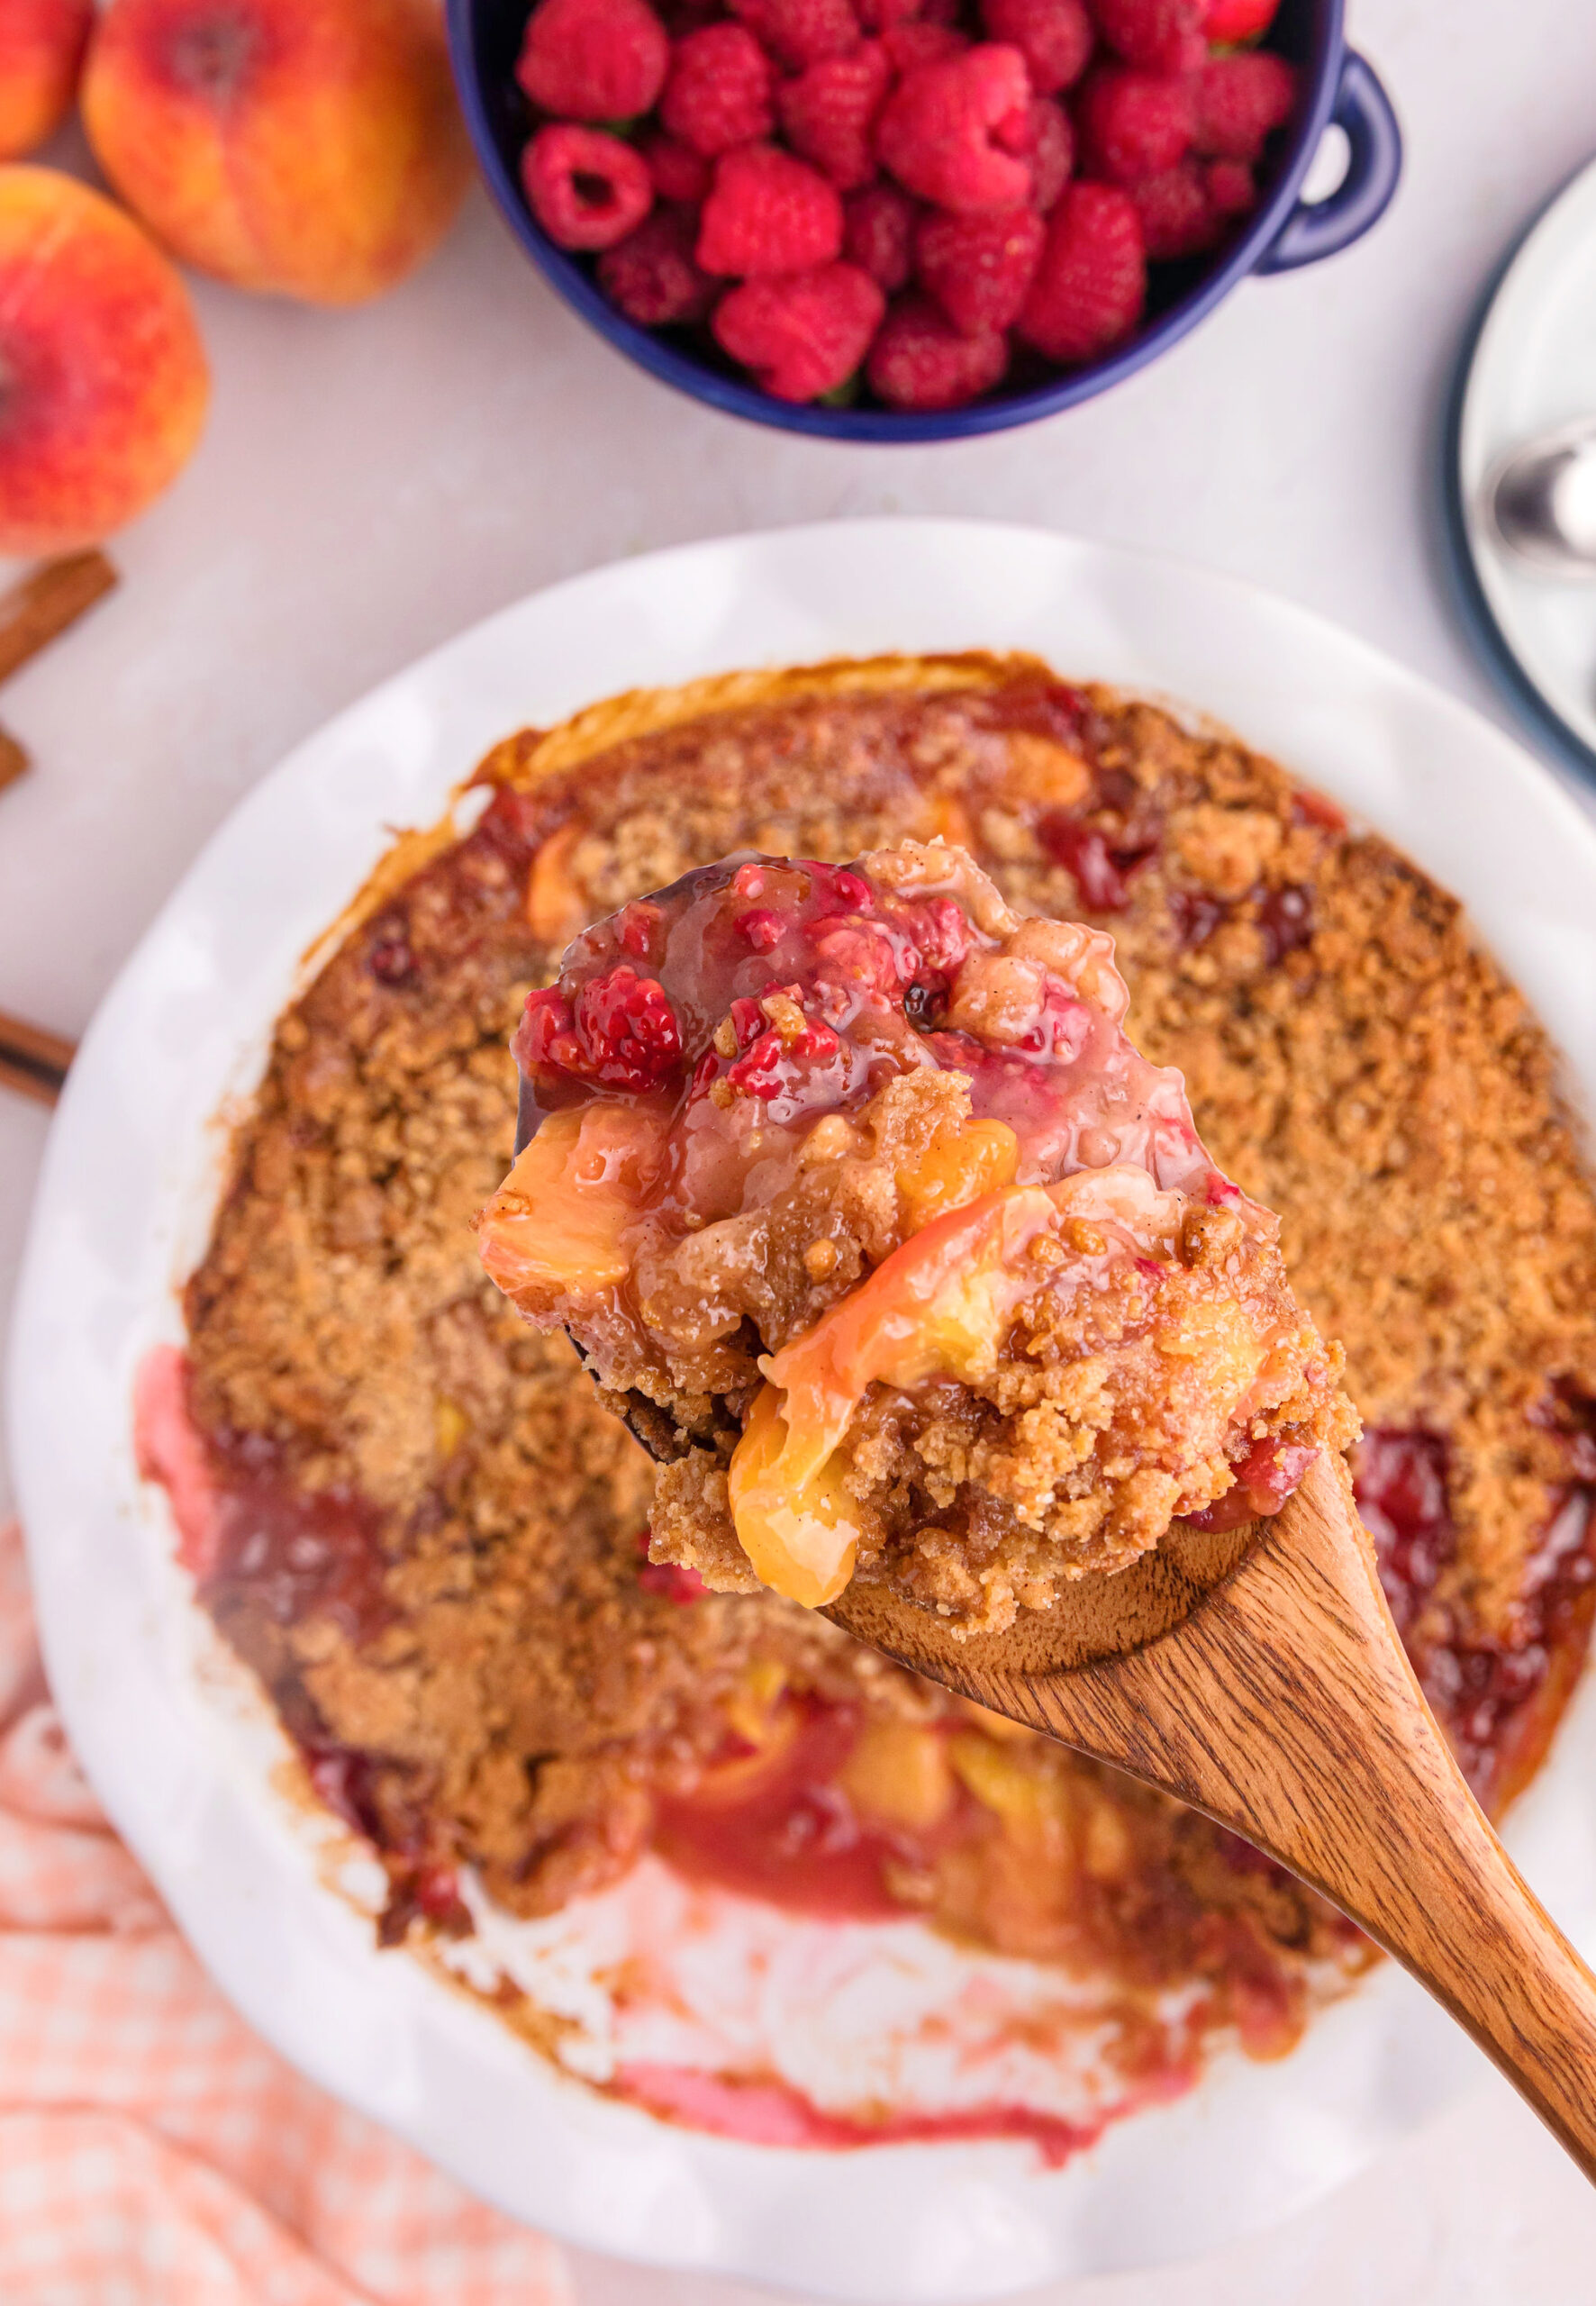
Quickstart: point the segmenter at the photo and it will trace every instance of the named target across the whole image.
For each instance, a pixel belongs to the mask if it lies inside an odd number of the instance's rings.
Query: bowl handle
[[[1344,54],[1337,92],[1328,120],[1344,129],[1350,149],[1347,172],[1339,186],[1323,201],[1296,204],[1275,240],[1254,268],[1261,275],[1287,271],[1336,254],[1360,238],[1379,220],[1395,192],[1402,165],[1401,134],[1393,107],[1379,78],[1361,55],[1350,50]]]

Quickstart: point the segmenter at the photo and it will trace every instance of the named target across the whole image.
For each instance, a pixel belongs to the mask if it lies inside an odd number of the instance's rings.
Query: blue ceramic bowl
[[[1280,152],[1244,233],[1214,256],[1153,268],[1147,311],[1134,338],[1104,358],[955,410],[920,413],[866,404],[841,408],[784,403],[766,395],[710,344],[643,328],[627,319],[602,295],[587,261],[557,246],[535,222],[521,189],[518,163],[530,130],[529,112],[512,75],[530,0],[447,0],[451,52],[465,114],[488,186],[524,250],[559,293],[607,340],[654,376],[715,408],[780,429],[840,440],[912,443],[975,437],[1053,414],[1096,395],[1140,369],[1187,333],[1246,276],[1293,269],[1340,251],[1371,228],[1391,201],[1401,169],[1401,139],[1391,102],[1369,65],[1343,43],[1343,0],[1283,0],[1267,44],[1301,68],[1301,86],[1297,118],[1276,141]],[[1318,204],[1301,203],[1299,192],[1325,127],[1334,122],[1345,131],[1350,150],[1348,169],[1338,189]]]

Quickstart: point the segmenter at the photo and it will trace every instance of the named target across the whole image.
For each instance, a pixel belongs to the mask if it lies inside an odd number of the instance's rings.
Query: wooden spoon
[[[1472,2035],[1596,2182],[1596,1981],[1530,1893],[1477,1805],[1428,1708],[1390,1615],[1344,1466],[1321,1457],[1276,1517],[1216,1539],[1175,1524],[1160,1549],[1119,1576],[1082,1579],[1061,1609],[1023,1612],[1008,1632],[956,1641],[943,1622],[886,1588],[853,1583],[826,1613],[860,1640],[988,1708],[1137,1776],[1234,1829],[1324,1893],[1410,1971]]]

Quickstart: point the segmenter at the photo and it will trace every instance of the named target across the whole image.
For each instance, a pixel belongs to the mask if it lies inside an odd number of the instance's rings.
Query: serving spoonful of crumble
[[[748,855],[701,870],[602,921],[568,949],[556,984],[530,996],[514,1043],[536,1128],[479,1223],[485,1267],[532,1322],[567,1328],[604,1385],[629,1402],[661,1456],[652,1549],[723,1591],[765,1585],[811,1607],[833,1602],[851,1578],[889,1585],[964,1636],[1001,1630],[1086,1573],[1120,1571],[1160,1545],[1175,1517],[1215,1531],[1276,1512],[1317,1455],[1353,1437],[1338,1362],[1291,1294],[1272,1217],[1218,1171],[1197,1137],[1180,1074],[1143,1059],[1122,1029],[1129,999],[1106,932],[1047,919],[1020,920],[960,849],[909,843],[842,867]]]
[[[651,1552],[725,1591],[770,1586],[920,1672],[1207,1811],[1322,1890],[1441,1999],[1596,2179],[1596,1983],[1510,1866],[1430,1716],[1390,1617],[1341,1457],[1357,1421],[1339,1385],[1341,1360],[1292,1295],[1272,1216],[1218,1171],[1198,1137],[1180,1074],[1148,1064],[1124,1032],[1128,995],[1104,931],[1015,914],[962,850],[937,842],[875,852],[848,867],[739,855],[625,905],[568,948],[556,983],[530,994],[512,1043],[522,1077],[521,1149],[477,1223],[485,1267],[530,1321],[566,1330],[658,1466]]]

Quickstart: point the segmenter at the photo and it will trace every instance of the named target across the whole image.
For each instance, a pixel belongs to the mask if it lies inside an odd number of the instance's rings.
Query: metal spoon
[[[1569,580],[1596,580],[1596,417],[1587,417],[1538,436],[1500,460],[1487,477],[1481,494],[1484,518],[1497,542],[1510,558],[1539,573]]]

